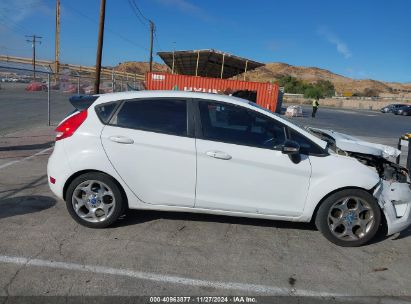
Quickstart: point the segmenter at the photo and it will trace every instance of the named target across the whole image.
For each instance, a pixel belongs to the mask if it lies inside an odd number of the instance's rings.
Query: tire
[[[325,199],[320,206],[316,215],[315,222],[316,226],[323,236],[336,245],[346,247],[357,247],[365,244],[371,240],[376,234],[381,224],[381,212],[378,204],[376,200],[371,194],[364,190],[358,189],[346,189],[334,193]]]
[[[76,177],[69,185],[66,194],[66,204],[68,211],[73,219],[81,225],[91,228],[104,228],[109,226],[115,222],[125,211],[127,203],[126,198],[117,182],[111,177],[103,173],[91,172]]]

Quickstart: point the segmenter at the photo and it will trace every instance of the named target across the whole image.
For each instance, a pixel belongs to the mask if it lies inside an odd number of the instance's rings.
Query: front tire
[[[355,247],[363,245],[370,241],[376,234],[381,223],[381,211],[375,198],[369,193],[364,190],[358,189],[345,189],[337,192],[331,195],[323,201],[319,208],[315,219],[315,223],[318,229],[328,240],[337,245],[345,247]]]
[[[90,172],[77,177],[72,181],[68,187],[66,195],[66,205],[70,214],[75,221],[84,226],[91,228],[104,228],[109,226],[115,222],[124,212],[126,207],[126,200],[119,186],[113,178],[103,173],[95,172]]]

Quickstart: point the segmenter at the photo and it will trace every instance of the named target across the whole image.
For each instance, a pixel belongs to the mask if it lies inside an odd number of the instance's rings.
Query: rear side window
[[[108,123],[109,120],[112,115],[118,104],[117,102],[111,102],[113,103],[109,103],[96,106],[95,109],[98,116],[103,123]]]
[[[186,101],[173,99],[160,99],[154,100],[126,101],[119,111],[114,122],[113,123],[118,126],[128,128],[169,134],[181,136],[187,136],[187,106]]]

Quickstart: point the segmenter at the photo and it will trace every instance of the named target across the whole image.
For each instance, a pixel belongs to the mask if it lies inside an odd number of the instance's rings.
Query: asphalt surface
[[[378,111],[325,108],[320,107],[315,118],[311,118],[311,107],[307,106],[303,106],[304,117],[292,117],[290,120],[298,124],[311,126],[325,129],[329,129],[354,136],[371,140],[375,142],[386,144],[396,145],[400,136],[411,131],[411,116],[405,116],[395,115],[391,113],[382,113]]]
[[[16,131],[41,126],[46,126],[48,123],[48,97],[45,91],[34,92],[24,91],[27,84],[15,83],[2,83],[0,91],[0,136]],[[61,92],[53,89],[50,93],[50,121],[51,125],[55,125],[63,119],[73,108],[68,100],[70,94]]]
[[[20,117],[26,113],[4,115],[5,108],[8,112],[18,105],[0,98],[1,126],[8,125],[0,144],[0,296],[27,295],[188,295],[272,295],[337,296],[411,296],[411,268],[409,263],[411,246],[411,228],[390,237],[379,236],[369,245],[358,248],[341,248],[330,243],[310,224],[273,221],[193,214],[137,211],[128,212],[113,228],[94,230],[77,225],[68,215],[64,203],[53,196],[47,185],[46,166],[53,139],[53,128],[42,127],[43,121],[34,117],[29,121]],[[388,141],[396,143],[398,136],[409,130],[411,118],[367,111],[320,109],[317,117],[290,118],[299,123],[328,128],[384,143]],[[33,100],[27,107],[33,111],[40,109]]]

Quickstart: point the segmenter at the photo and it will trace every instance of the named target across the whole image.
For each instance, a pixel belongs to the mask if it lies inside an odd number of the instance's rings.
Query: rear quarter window
[[[112,115],[117,107],[119,103],[117,102],[112,102],[110,103],[102,104],[95,107],[95,112],[96,110],[97,115],[101,121],[105,124],[107,124],[109,121]]]

